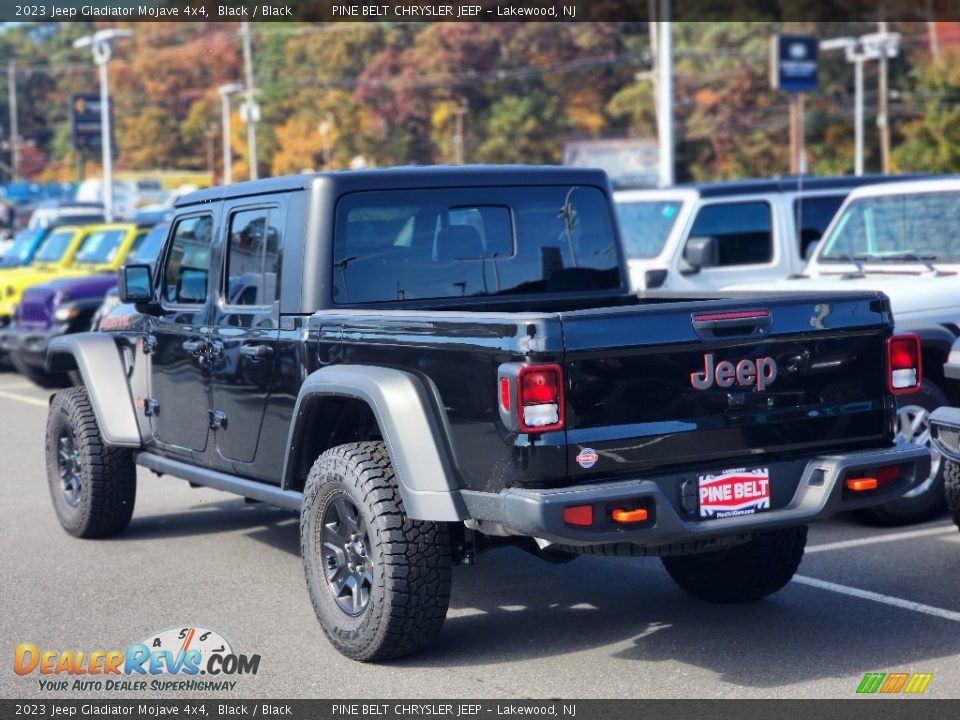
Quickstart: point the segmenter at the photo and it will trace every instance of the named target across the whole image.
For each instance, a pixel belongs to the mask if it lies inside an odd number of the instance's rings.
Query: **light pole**
[[[113,41],[132,36],[132,31],[120,29],[107,29],[75,40],[74,48],[90,47],[95,62],[99,68],[102,160],[103,170],[103,196],[105,221],[113,222],[113,194],[111,136],[108,77],[107,65],[111,57]]]
[[[864,173],[864,81],[863,70],[865,61],[896,57],[899,53],[900,33],[885,33],[864,34],[858,38],[847,37],[828,40],[820,43],[820,50],[829,50],[844,49],[846,61],[854,64],[855,78],[855,163],[855,175],[859,176]]]
[[[238,83],[230,83],[219,86],[217,90],[220,96],[222,109],[222,135],[223,157],[223,180],[222,184],[227,185],[232,184],[232,153],[230,141],[231,129],[231,121],[229,96],[237,92],[244,87]]]
[[[260,119],[260,109],[254,98],[255,92],[253,76],[249,22],[245,21],[241,25],[241,30],[245,75],[245,101],[241,108],[241,118],[247,125],[249,163],[250,167],[250,180],[258,179],[257,141],[256,136],[256,125]]]

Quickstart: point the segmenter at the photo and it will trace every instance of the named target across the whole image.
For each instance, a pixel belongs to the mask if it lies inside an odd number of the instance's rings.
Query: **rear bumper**
[[[44,369],[45,365],[47,348],[51,339],[63,333],[56,328],[44,330],[26,329],[12,326],[0,331],[0,351],[6,352],[16,356],[18,360],[39,369]]]
[[[677,498],[668,498],[662,487],[676,487],[675,477],[669,482],[641,479],[594,485],[584,485],[558,489],[532,489],[510,488],[496,494],[462,490],[462,496],[472,519],[482,522],[499,523],[511,533],[539,538],[556,543],[585,546],[615,543],[629,543],[642,546],[662,546],[811,523],[839,512],[877,505],[899,496],[929,476],[930,456],[926,448],[903,444],[890,448],[811,457],[805,462],[793,498],[784,506],[754,514],[706,520],[699,519],[697,512],[680,510]],[[875,490],[853,493],[845,489],[843,481],[850,473],[865,474],[871,469],[900,464],[902,471],[899,478]],[[641,505],[649,510],[649,521],[618,526],[609,519],[610,508],[619,504]],[[563,508],[591,504],[595,521],[590,527],[570,526],[563,521]]]

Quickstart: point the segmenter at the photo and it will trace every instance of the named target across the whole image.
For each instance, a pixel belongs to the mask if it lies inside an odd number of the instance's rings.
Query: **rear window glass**
[[[575,186],[508,188],[463,188],[356,193],[343,197],[338,204],[334,248],[333,297],[337,304],[618,289],[620,280],[616,242],[606,196],[598,188]]]

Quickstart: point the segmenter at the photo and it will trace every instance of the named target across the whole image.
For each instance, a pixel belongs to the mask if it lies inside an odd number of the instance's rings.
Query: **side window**
[[[689,237],[714,237],[718,238],[719,254],[718,266],[730,266],[770,263],[773,255],[773,244],[771,210],[768,203],[760,201],[753,202],[725,203],[708,205],[701,208],[697,215]]]
[[[201,215],[182,219],[177,222],[169,252],[165,260],[162,291],[165,301],[180,304],[202,304],[206,301],[210,266],[210,258],[213,224],[212,215]]]
[[[281,246],[280,220],[282,216],[280,209],[275,207],[244,210],[231,214],[228,237],[226,285],[225,292],[226,303],[230,305],[255,306],[269,305],[278,299]]]
[[[844,195],[806,197],[794,199],[794,207],[795,225],[798,235],[798,248],[801,257],[807,258],[816,242],[822,237],[823,233],[844,200]]]

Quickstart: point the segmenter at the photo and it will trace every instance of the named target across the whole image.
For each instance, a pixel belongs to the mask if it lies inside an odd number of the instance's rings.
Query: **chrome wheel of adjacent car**
[[[931,472],[927,479],[915,488],[904,494],[904,498],[916,498],[929,490],[938,476],[942,461],[942,456],[931,442],[929,422],[930,411],[919,405],[910,404],[900,407],[897,413],[896,432],[898,437],[910,443],[927,447],[931,454]]]

